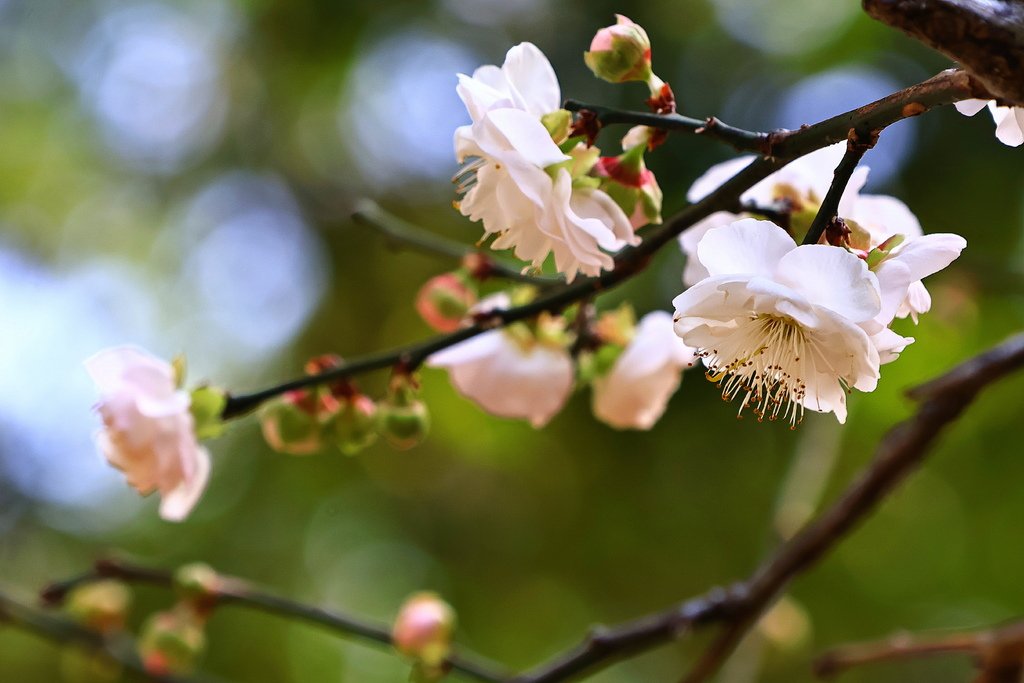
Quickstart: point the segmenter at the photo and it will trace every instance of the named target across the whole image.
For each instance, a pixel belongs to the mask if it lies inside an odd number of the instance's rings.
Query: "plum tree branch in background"
[[[298,602],[259,590],[237,577],[219,575],[216,588],[211,596],[214,606],[239,605],[267,613],[316,624],[338,632],[388,646],[393,645],[390,629],[385,625],[358,618],[344,613]],[[130,583],[143,583],[169,588],[174,587],[174,574],[170,571],[142,566],[118,560],[106,559],[96,562],[92,570],[66,580],[53,583],[41,590],[41,599],[48,605],[59,605],[72,590],[80,586],[104,580],[114,579]],[[447,664],[450,668],[477,680],[498,683],[508,678],[498,665],[481,661],[479,657],[471,657],[455,654],[448,658]]]
[[[546,288],[563,282],[554,278],[524,274],[520,269],[498,261],[481,250],[425,230],[403,220],[387,212],[371,200],[361,200],[351,216],[353,221],[376,231],[384,236],[389,246],[396,247],[407,247],[427,254],[440,256],[459,261],[470,255],[476,255],[483,259],[488,276],[493,276]]]
[[[124,633],[115,637],[106,637],[69,620],[60,618],[24,604],[0,592],[0,623],[33,633],[59,645],[76,645],[113,661],[129,671],[158,683],[214,683],[210,679],[156,674],[148,671],[138,657],[135,641]]]
[[[865,143],[860,134],[855,129],[851,129],[847,149],[835,171],[833,180],[803,240],[802,245],[817,244],[825,232],[835,221],[839,220],[838,213],[840,202],[852,175],[864,155],[874,144],[874,140]]]
[[[966,68],[990,93],[977,95],[983,99],[997,99],[1006,104],[1024,105],[1024,33],[1024,5],[1018,0],[863,0],[863,8],[872,17],[902,31],[946,55]]]
[[[614,626],[595,628],[581,644],[552,658],[548,663],[512,679],[514,683],[558,683],[671,640],[693,629],[715,623],[724,623],[726,628],[684,680],[696,683],[714,674],[742,637],[791,580],[814,565],[923,461],[939,434],[967,408],[981,390],[1024,365],[1024,334],[1018,334],[991,350],[962,363],[939,378],[909,391],[910,396],[921,403],[913,416],[890,429],[879,444],[873,461],[833,504],[777,550],[749,579],[728,589],[716,589],[667,610]]]
[[[782,129],[771,132],[752,132],[730,126],[713,117],[703,120],[673,114],[661,115],[644,112],[623,110],[570,100],[563,105],[571,111],[594,113],[599,124],[621,123],[635,125],[645,125],[664,130],[688,133],[717,139],[739,150],[782,159],[792,160],[824,146],[847,139],[849,130],[853,128],[873,134],[899,120],[918,115],[936,107],[975,97],[984,97],[988,92],[962,69],[948,69],[923,82],[899,91],[879,100],[812,125],[793,130]]]
[[[447,335],[354,360],[318,374],[309,375],[252,393],[229,396],[222,414],[224,419],[237,417],[257,408],[263,402],[289,391],[327,383],[365,372],[401,365],[408,369],[415,369],[432,354],[491,329],[534,317],[542,312],[556,313],[570,305],[622,283],[643,271],[655,253],[692,225],[716,211],[735,207],[741,195],[755,184],[794,159],[846,138],[852,128],[873,136],[892,123],[924,112],[933,107],[973,97],[976,91],[972,79],[962,70],[947,70],[917,85],[904,89],[875,102],[799,130],[771,134],[769,149],[774,156],[757,159],[711,194],[683,210],[661,227],[647,235],[639,246],[626,248],[616,256],[614,268],[596,277],[580,278],[571,284],[551,288],[529,304],[493,313],[486,319]]]
[[[1016,621],[999,627],[929,636],[920,636],[907,633],[899,633],[881,641],[842,646],[827,652],[817,659],[814,665],[815,675],[824,678],[829,678],[852,668],[871,664],[957,653],[970,655],[976,660],[980,673],[974,683],[1019,683],[1024,666],[1024,622]]]

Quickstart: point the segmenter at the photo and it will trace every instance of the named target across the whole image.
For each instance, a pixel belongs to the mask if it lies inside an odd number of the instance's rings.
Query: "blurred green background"
[[[80,361],[103,346],[133,341],[165,357],[187,352],[191,374],[242,392],[296,375],[307,357],[332,350],[349,358],[429,335],[411,302],[420,283],[452,265],[412,253],[394,253],[346,218],[353,201],[365,195],[432,231],[473,243],[482,232],[451,209],[452,131],[467,120],[454,91],[455,73],[502,60],[508,46],[529,39],[550,55],[567,97],[641,109],[642,85],[612,86],[592,78],[580,59],[594,31],[621,11],[649,29],[656,71],[675,87],[683,112],[752,128],[795,127],[856,106],[946,69],[947,60],[861,14],[857,0],[560,0],[167,0],[0,0],[0,588],[22,597],[114,550],[163,567],[200,559],[295,598],[390,621],[403,597],[419,588],[439,590],[459,611],[458,642],[515,669],[530,666],[578,640],[589,624],[627,619],[745,576],[806,512],[835,494],[869,458],[882,433],[912,409],[901,392],[1022,327],[1024,152],[999,145],[986,114],[967,120],[949,108],[893,126],[864,161],[873,169],[867,190],[905,199],[929,232],[961,232],[970,246],[953,267],[927,282],[936,304],[916,329],[906,320],[897,329],[918,338],[870,395],[854,395],[848,425],[812,413],[797,431],[736,416],[698,372],[689,374],[662,421],[648,433],[618,433],[593,420],[583,392],[543,431],[488,416],[455,394],[442,371],[422,373],[435,428],[426,445],[404,453],[379,444],[352,459],[335,452],[300,459],[273,453],[262,441],[256,420],[244,420],[211,446],[216,465],[208,491],[186,523],[160,522],[153,501],[140,501],[93,450],[94,394]],[[927,464],[833,555],[794,584],[790,603],[744,644],[720,681],[807,681],[812,655],[832,645],[907,630],[949,629],[992,623],[1024,613],[1024,468],[1018,431],[1024,377],[995,386],[944,438]],[[212,619],[203,670],[234,681],[382,683],[407,679],[407,665],[391,653],[273,618],[227,608]],[[707,140],[678,136],[648,159],[665,192],[666,216],[681,207],[689,182],[730,151]],[[56,648],[5,627],[0,632],[0,682],[62,681]],[[697,638],[658,649],[593,676],[599,683],[676,681],[704,639]],[[668,248],[645,274],[602,301],[634,300],[639,312],[666,307],[679,290],[682,256]],[[945,659],[876,667],[847,675],[849,681],[963,681],[967,663]],[[167,592],[141,590],[135,620],[170,603]],[[613,151],[622,129],[606,132],[601,142]],[[383,375],[363,382],[379,392]]]

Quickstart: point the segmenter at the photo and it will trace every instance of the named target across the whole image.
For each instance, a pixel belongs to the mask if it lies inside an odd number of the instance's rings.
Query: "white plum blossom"
[[[946,235],[924,235],[919,221],[903,201],[890,196],[865,194],[860,192],[867,179],[869,168],[861,165],[853,173],[839,204],[838,213],[852,230],[850,246],[864,255],[899,234],[904,240],[902,250],[923,239],[913,250],[942,243],[948,254],[952,243],[946,238],[953,237],[962,242],[962,238]],[[809,223],[827,192],[846,147],[844,142],[816,151],[798,159],[756,184],[741,196],[741,201],[759,206],[775,206],[782,204],[791,210],[795,223]],[[707,271],[696,256],[697,246],[703,236],[712,228],[728,224],[742,216],[728,212],[715,212],[682,234],[680,244],[687,257],[683,278],[684,284],[691,285],[708,276]],[[689,201],[696,202],[716,189],[751,162],[754,157],[746,156],[715,165],[693,183],[687,195]],[[919,315],[930,310],[931,298],[920,279],[945,267],[960,253],[956,249],[956,254],[942,265],[921,275],[907,285],[902,298],[894,310],[894,316],[900,318],[911,317],[916,324]]]
[[[999,141],[1006,145],[1015,147],[1024,144],[1024,107],[1000,106],[993,100],[970,99],[955,103],[957,110],[964,115],[973,116],[983,109],[988,108],[996,125],[996,136]]]
[[[86,370],[99,389],[100,399],[97,408],[105,426],[96,436],[98,448],[110,463],[123,472],[129,484],[145,496],[157,490],[161,498],[159,513],[166,520],[179,521],[184,519],[195,505],[206,485],[211,470],[208,451],[197,442],[188,393],[176,386],[174,369],[170,364],[134,347],[123,346],[102,350],[85,361]]]
[[[559,148],[541,118],[560,111],[560,91],[553,69],[541,51],[529,42],[510,48],[502,67],[487,65],[476,70],[472,77],[460,74],[457,90],[473,122],[457,129],[454,136],[456,159],[465,165],[456,177],[464,194],[457,206],[463,215],[482,222],[486,233],[498,235],[491,247],[497,249],[513,249],[516,256],[539,268],[553,252],[556,268],[571,280],[579,273],[594,275],[615,265],[609,253],[639,242],[624,211],[604,192],[587,183],[575,183],[571,169],[574,159]]]
[[[574,379],[573,361],[564,346],[543,341],[522,328],[491,330],[431,355],[426,362],[428,366],[445,368],[459,393],[475,402],[487,412],[502,417],[528,420],[534,428],[543,427],[561,410],[572,390]],[[497,294],[483,300],[476,309],[481,311],[509,308],[510,302],[506,294]]]
[[[760,419],[784,419],[794,426],[802,420],[804,410],[834,413],[841,424],[847,417],[846,394],[851,388],[872,392],[879,377],[879,351],[861,324],[873,321],[883,307],[877,279],[863,260],[845,249],[826,245],[798,246],[784,230],[769,221],[746,219],[709,230],[698,245],[697,256],[710,275],[675,298],[675,330],[685,343],[696,348],[712,380],[720,383],[725,400],[741,397],[740,414],[748,405]]]
[[[674,333],[672,316],[665,311],[655,311],[644,316],[638,324],[633,337],[607,373],[594,379],[592,408],[596,417],[609,425],[621,429],[650,429],[665,411],[669,399],[679,386],[683,369],[693,365],[695,359],[694,350],[688,346]]]

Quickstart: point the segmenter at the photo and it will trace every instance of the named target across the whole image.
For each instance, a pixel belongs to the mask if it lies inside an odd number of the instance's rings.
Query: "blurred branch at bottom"
[[[843,646],[825,653],[814,664],[815,675],[824,678],[834,676],[848,669],[868,664],[956,653],[972,655],[980,671],[973,683],[1019,683],[1024,672],[1024,621],[1017,621],[998,627],[933,636],[917,636],[903,632],[881,641]]]
[[[703,626],[721,622],[725,627],[683,681],[699,683],[715,674],[739,642],[792,579],[806,571],[832,549],[923,461],[942,430],[960,416],[981,390],[1024,365],[1024,334],[1018,334],[992,349],[966,361],[936,379],[910,390],[909,395],[920,403],[916,414],[891,428],[877,448],[875,458],[834,504],[783,545],[748,579],[727,589],[715,589],[667,610],[648,615],[611,627],[595,626],[581,644],[553,657],[549,662],[513,678],[514,683],[555,683],[603,668],[620,659],[643,652]],[[981,679],[976,683],[995,683],[998,679]]]
[[[267,613],[317,624],[339,632],[389,646],[393,644],[391,631],[387,626],[316,606],[298,602],[256,589],[240,578],[218,574],[214,585],[208,588],[206,594],[210,608],[232,604],[241,605]],[[112,559],[104,559],[96,562],[92,570],[71,578],[48,585],[40,593],[45,604],[60,605],[71,591],[80,586],[108,579],[114,579],[131,583],[144,583],[173,588],[176,582],[175,573],[167,570],[152,568]],[[446,659],[446,668],[476,679],[493,683],[504,681],[508,677],[498,666],[455,653]]]
[[[106,657],[125,669],[149,680],[159,683],[214,683],[209,679],[156,674],[147,670],[138,656],[135,641],[124,633],[114,637],[108,637],[84,627],[72,621],[52,615],[24,604],[0,592],[0,624],[5,624],[35,634],[60,645],[74,645]]]

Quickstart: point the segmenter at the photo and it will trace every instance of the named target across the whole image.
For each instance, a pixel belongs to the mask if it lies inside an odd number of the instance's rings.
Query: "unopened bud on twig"
[[[429,430],[430,423],[429,414],[425,405],[419,398],[415,382],[404,372],[396,371],[391,380],[386,399],[379,404],[377,414],[377,423],[379,431],[394,448],[404,450],[414,447],[424,440]]]
[[[204,651],[206,642],[202,620],[188,607],[180,605],[170,610],[156,613],[143,625],[138,645],[140,657],[148,672],[156,675],[185,674],[193,670],[196,662]]]
[[[418,313],[430,327],[439,332],[449,333],[458,329],[467,313],[477,300],[476,292],[467,284],[465,280],[454,273],[446,273],[430,279],[422,286],[417,295],[415,304]]]
[[[414,659],[428,670],[437,670],[442,666],[450,653],[452,637],[456,620],[454,609],[433,592],[421,592],[413,595],[404,602],[393,625],[392,635],[394,646],[403,654]]]
[[[66,599],[66,609],[70,616],[77,622],[99,633],[107,634],[123,630],[131,602],[131,593],[128,587],[120,581],[112,580],[104,580],[75,588]]]
[[[649,38],[644,29],[623,15],[616,15],[617,24],[600,29],[594,36],[589,51],[584,53],[584,59],[587,65],[596,76],[612,83],[621,83],[631,81],[649,82],[652,76],[651,65],[651,46]]]

